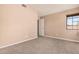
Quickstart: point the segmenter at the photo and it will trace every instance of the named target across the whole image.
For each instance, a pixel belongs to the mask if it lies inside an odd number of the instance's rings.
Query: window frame
[[[75,13],[77,14],[66,15],[66,30],[79,30],[78,27],[79,25],[73,25],[73,16],[79,16],[79,13]],[[72,17],[72,25],[68,25],[68,17]],[[68,26],[72,26],[72,28],[70,29],[68,29]],[[74,29],[73,26],[76,26],[77,28],[78,29]],[[79,22],[79,21],[75,21],[75,22]]]

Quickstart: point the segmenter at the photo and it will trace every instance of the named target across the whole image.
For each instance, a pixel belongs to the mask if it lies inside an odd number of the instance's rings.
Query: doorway
[[[44,18],[40,18],[38,21],[38,28],[37,26],[38,30],[38,38],[40,36],[44,36]]]

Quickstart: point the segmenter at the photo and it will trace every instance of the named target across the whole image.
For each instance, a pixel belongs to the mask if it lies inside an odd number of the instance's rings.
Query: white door
[[[39,34],[40,36],[44,36],[44,18],[40,18],[42,19],[39,19]]]

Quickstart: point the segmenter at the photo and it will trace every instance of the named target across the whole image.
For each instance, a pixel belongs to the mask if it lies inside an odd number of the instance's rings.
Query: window
[[[72,15],[67,15],[66,26],[67,29],[72,30],[79,30],[79,14],[74,14]]]

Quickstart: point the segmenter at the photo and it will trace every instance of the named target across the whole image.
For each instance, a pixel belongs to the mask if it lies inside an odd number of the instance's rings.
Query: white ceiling
[[[74,8],[79,7],[79,4],[31,4],[32,8],[33,8],[38,12],[39,16],[44,16],[49,14],[54,13],[60,12],[65,10]]]

